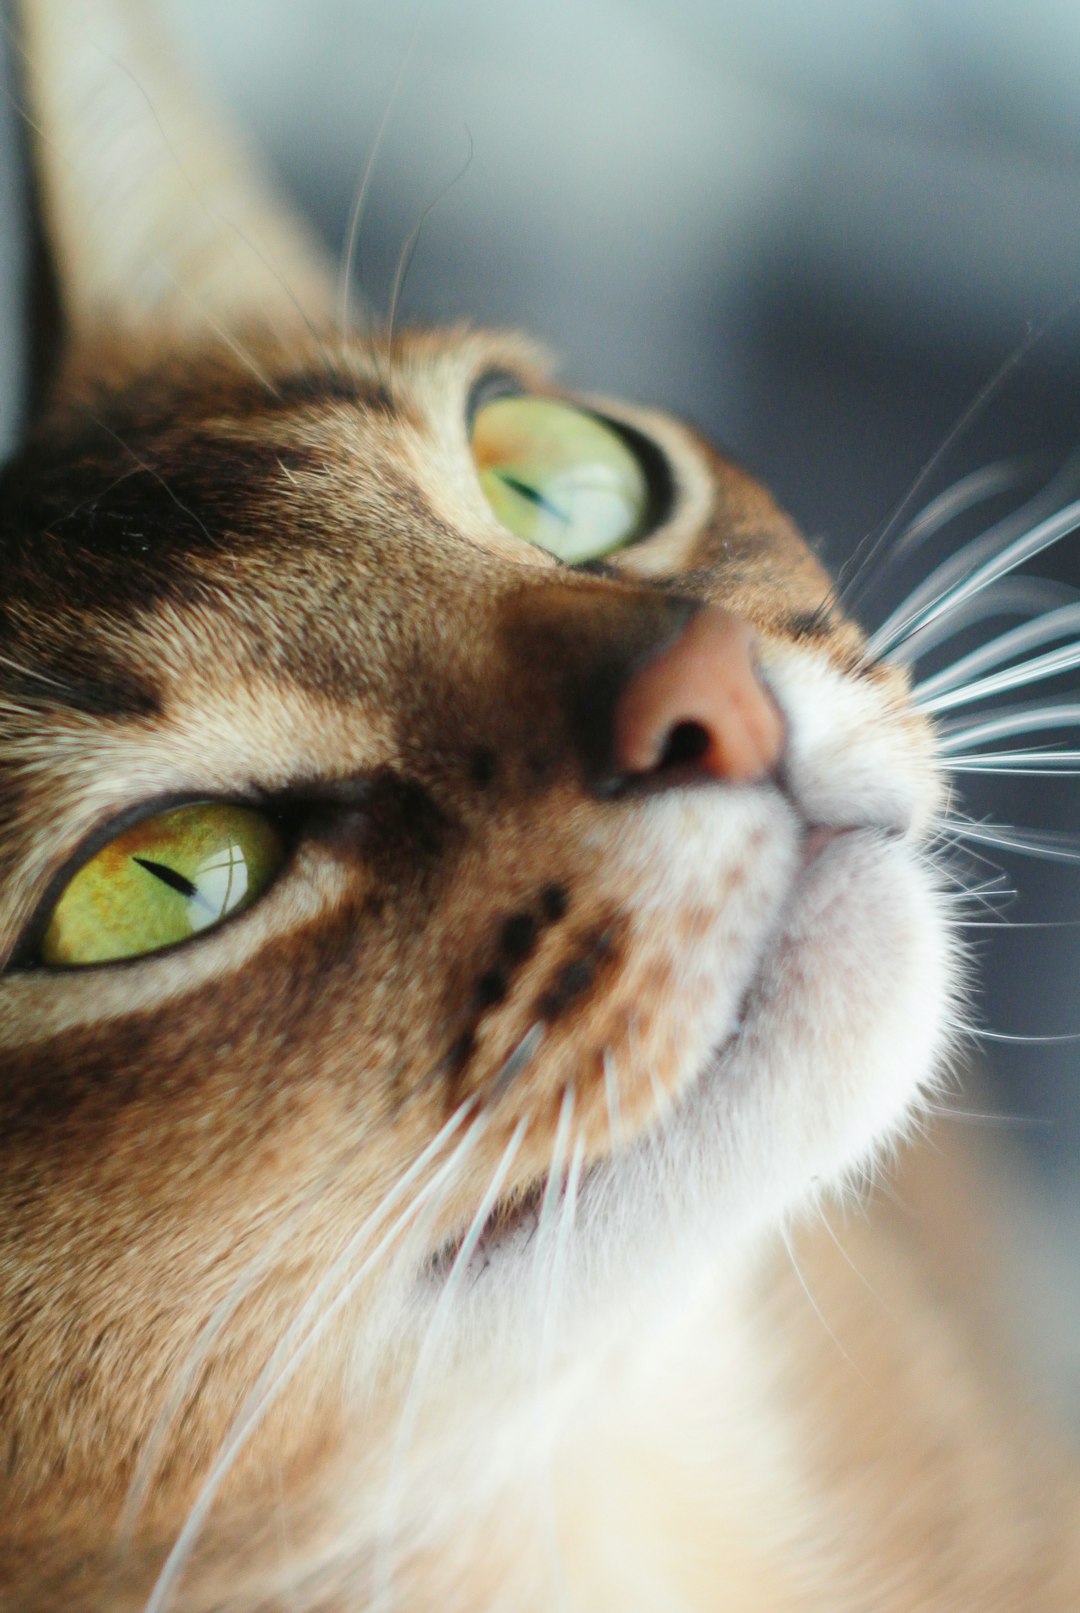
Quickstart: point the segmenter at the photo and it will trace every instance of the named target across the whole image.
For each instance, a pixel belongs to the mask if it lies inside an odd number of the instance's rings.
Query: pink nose
[[[784,738],[784,722],[755,667],[756,635],[743,621],[721,608],[708,606],[693,615],[677,641],[633,675],[620,693],[614,715],[615,762],[623,777],[660,774],[676,767],[729,783],[751,782],[767,775],[779,760]]]

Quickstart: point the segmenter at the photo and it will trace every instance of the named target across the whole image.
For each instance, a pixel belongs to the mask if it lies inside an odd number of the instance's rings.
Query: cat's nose
[[[784,723],[776,704],[758,673],[755,633],[744,621],[722,608],[706,605],[692,615],[675,640],[633,672],[617,698],[613,714],[613,761],[617,776],[624,782],[674,783],[696,777],[731,783],[748,783],[768,776],[778,764],[784,739]]]

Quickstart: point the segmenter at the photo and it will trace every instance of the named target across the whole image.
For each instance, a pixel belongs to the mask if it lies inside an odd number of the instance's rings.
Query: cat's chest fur
[[[1068,1609],[1075,1603],[1077,1504],[1061,1454],[1033,1429],[1017,1424],[1008,1374],[987,1373],[974,1330],[956,1329],[947,1261],[930,1292],[908,1220],[919,1184],[908,1181],[913,1196],[896,1224],[884,1232],[843,1222],[840,1248],[831,1236],[803,1235],[795,1240],[795,1261],[766,1261],[744,1279],[712,1287],[669,1320],[648,1352],[624,1335],[581,1350],[542,1394],[523,1403],[489,1385],[490,1422],[462,1416],[452,1388],[439,1412],[442,1453],[398,1500],[404,1538],[421,1543],[398,1564],[402,1606],[542,1610],[564,1606],[638,1613],[659,1607],[729,1613],[814,1613],[821,1608],[906,1613],[913,1609],[982,1607]],[[342,1558],[343,1587],[372,1573],[368,1555]],[[903,1328],[882,1329],[882,1307],[903,1318]],[[352,1608],[351,1589],[326,1606]]]
[[[381,336],[351,329],[320,253],[178,85],[140,7],[45,0],[22,7],[41,205],[65,323],[45,399],[3,483],[0,676],[0,1577],[5,1608],[194,1613],[452,1613],[997,1609],[1076,1606],[1072,1482],[1011,1412],[915,1252],[873,1227],[834,1244],[820,1213],[914,1130],[950,1047],[963,972],[939,841],[949,799],[939,740],[901,668],[873,654],[808,547],[765,490],[685,427],[645,408],[559,393],[527,342],[461,330]]]

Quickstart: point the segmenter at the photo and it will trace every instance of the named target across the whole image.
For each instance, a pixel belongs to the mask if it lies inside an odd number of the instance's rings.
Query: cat
[[[955,1052],[966,968],[943,849],[948,762],[905,671],[867,644],[796,528],[763,488],[684,426],[649,409],[561,392],[527,340],[461,328],[381,336],[342,326],[334,271],[228,138],[190,102],[142,8],[117,0],[27,0],[21,19],[39,206],[55,279],[61,337],[24,445],[4,473],[0,658],[0,1473],[0,1605],[9,1610],[458,1613],[1075,1609],[1080,1603],[1080,1487],[965,1313],[962,1274],[979,1219],[977,1189],[958,1173],[938,1226],[876,1208],[834,1243],[823,1211],[910,1147]],[[917,1145],[901,1179],[909,1206],[941,1201],[937,1154]],[[168,161],[126,121],[139,102],[168,135]]]

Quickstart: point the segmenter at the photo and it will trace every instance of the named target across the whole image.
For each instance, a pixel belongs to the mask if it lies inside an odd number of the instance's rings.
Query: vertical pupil
[[[197,895],[197,886],[180,873],[167,865],[147,858],[132,856],[134,862],[167,886],[188,898]]]

